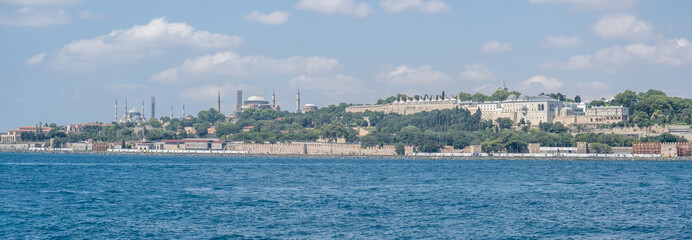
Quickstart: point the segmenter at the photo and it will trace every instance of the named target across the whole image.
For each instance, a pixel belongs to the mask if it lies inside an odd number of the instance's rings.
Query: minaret
[[[170,118],[172,121],[173,117],[173,108],[171,105],[170,114]]]
[[[124,114],[125,122],[129,122],[129,117],[127,105],[127,97],[125,100],[124,111],[125,109]]]
[[[237,103],[235,111],[235,115],[237,118],[242,110],[242,90],[237,90]]]
[[[142,99],[141,110],[141,117],[143,121],[145,120],[144,107],[144,102]]]
[[[276,106],[275,92],[273,89],[272,94],[272,108],[275,108]]]
[[[183,103],[182,108],[182,118],[185,118],[186,117],[185,112],[185,106]]]
[[[220,89],[218,89],[217,100],[217,110],[220,114],[221,110],[220,107],[221,102],[220,95]]]
[[[296,98],[296,113],[301,113],[300,104],[300,91],[298,87]]]
[[[498,90],[508,91],[508,88],[506,87],[504,78],[502,78],[501,85],[499,89]]]
[[[155,118],[155,97],[152,96],[151,99],[151,118]]]
[[[116,124],[118,121],[118,108],[117,97],[115,100],[115,116],[114,120]]]

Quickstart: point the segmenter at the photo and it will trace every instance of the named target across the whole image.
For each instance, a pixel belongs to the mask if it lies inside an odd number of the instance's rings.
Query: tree
[[[582,99],[581,99],[580,95],[576,95],[574,98],[574,102],[579,103],[581,103]]]
[[[208,132],[208,128],[210,128],[212,123],[204,121],[206,122],[199,123],[195,126],[195,130],[197,135],[201,137],[204,137]]]
[[[512,153],[523,153],[528,151],[528,147],[527,149],[528,144],[526,142],[519,140],[509,140],[505,145],[507,152]]]
[[[500,129],[508,129],[513,125],[513,121],[509,118],[497,118],[496,121]]]
[[[405,148],[404,144],[399,142],[395,144],[395,151],[397,155],[405,155]]]
[[[611,153],[612,147],[606,144],[600,143],[590,143],[589,145],[589,149],[594,153]]]
[[[440,147],[438,142],[431,140],[423,140],[418,147],[418,151],[421,152],[438,152]]]
[[[606,105],[604,101],[596,100],[594,100],[590,102],[590,106],[593,107],[604,106]]]

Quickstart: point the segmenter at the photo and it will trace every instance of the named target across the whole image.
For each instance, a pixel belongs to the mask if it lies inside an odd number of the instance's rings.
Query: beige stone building
[[[419,99],[401,99],[390,104],[354,106],[346,108],[346,112],[363,112],[367,111],[389,113],[396,113],[404,115],[436,110],[463,108],[473,113],[481,110],[483,120],[495,120],[499,118],[507,118],[517,123],[523,120],[533,126],[537,126],[541,123],[552,123],[559,122],[565,125],[576,124],[609,124],[628,120],[629,111],[627,107],[600,107],[586,108],[584,115],[578,114],[583,111],[578,104],[566,103],[544,95],[534,97],[510,95],[507,100],[503,101],[480,102],[462,101],[452,98],[443,99],[438,96]]]

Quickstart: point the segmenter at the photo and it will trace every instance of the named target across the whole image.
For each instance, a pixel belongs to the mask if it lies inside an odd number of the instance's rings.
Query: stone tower
[[[155,118],[155,97],[152,96],[151,99],[151,118]]]
[[[220,89],[218,90],[217,99],[217,110],[220,114],[221,113],[220,104],[221,104],[220,93]]]
[[[296,98],[296,113],[301,113],[300,102],[300,91],[298,87]]]
[[[118,120],[118,106],[117,99],[116,97],[115,104],[115,109],[114,122],[116,122],[117,124]]]

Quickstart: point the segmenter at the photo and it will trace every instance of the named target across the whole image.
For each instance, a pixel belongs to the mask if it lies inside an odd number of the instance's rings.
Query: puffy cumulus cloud
[[[569,4],[573,7],[579,9],[596,10],[600,10],[616,8],[626,8],[636,4],[640,0],[529,0],[529,2],[534,4],[545,3],[564,3]]]
[[[241,89],[245,91],[252,91],[256,89],[248,85],[240,84],[225,83],[223,84],[206,84],[182,90],[179,94],[179,96],[188,99],[200,102],[214,102],[216,99],[218,92],[223,96],[234,96],[235,91]]]
[[[373,12],[373,8],[367,4],[362,2],[358,3],[351,0],[299,0],[295,6],[296,9],[316,12],[325,14],[336,15],[350,15],[357,18],[364,18]]]
[[[30,58],[25,60],[25,65],[29,66],[32,65],[41,64],[39,63],[43,62],[44,58],[46,55],[46,53],[42,53],[37,55],[36,55]]]
[[[689,40],[682,38],[675,39],[671,39],[654,45],[649,45],[640,43],[627,45],[624,49],[639,58],[645,59],[653,63],[674,66],[687,66],[692,65],[692,45]]]
[[[600,49],[595,54],[578,55],[570,57],[568,61],[564,62],[543,63],[538,65],[541,68],[575,70],[597,70],[609,73],[614,73],[626,67],[628,63],[640,60],[646,61],[655,64],[660,64],[674,66],[687,66],[692,65],[692,45],[689,40],[682,38],[668,40],[654,45],[649,45],[641,43],[631,44],[624,46],[616,46]]]
[[[30,6],[61,6],[72,5],[77,3],[81,1],[79,0],[0,0],[0,3],[4,3],[13,5]]]
[[[492,80],[496,78],[495,74],[486,68],[484,64],[478,63],[476,64],[464,66],[464,70],[462,70],[460,74],[462,78],[467,80],[474,81],[483,81]]]
[[[653,28],[651,24],[645,21],[638,19],[636,16],[628,14],[614,14],[612,15],[608,15],[601,18],[594,24],[593,29],[596,34],[604,38],[613,38],[636,39],[644,39],[652,37],[653,33]]]
[[[281,11],[276,11],[269,13],[265,14],[258,11],[254,11],[245,16],[244,21],[252,21],[270,25],[280,25],[285,23],[289,20],[290,14],[289,12]]]
[[[429,1],[417,0],[380,0],[380,6],[388,13],[396,13],[403,12],[409,10],[416,10],[421,12],[432,13],[443,13],[449,11],[450,7],[442,1],[433,0]]]
[[[160,55],[181,47],[206,49],[235,47],[241,43],[241,37],[212,33],[195,29],[186,23],[168,21],[164,18],[157,18],[144,25],[136,25],[131,28],[115,30],[108,34],[91,39],[83,39],[71,42],[63,47],[55,56],[56,63],[61,66],[67,66],[88,67],[106,62],[123,62]]]
[[[565,48],[577,46],[582,44],[582,40],[578,37],[576,36],[569,36],[571,37],[563,36],[556,36],[550,35],[546,37],[543,39],[545,46],[559,48]]]
[[[16,26],[39,27],[63,24],[69,23],[72,18],[63,9],[41,8],[28,7],[24,7],[19,9],[14,15],[0,18],[0,24],[5,25]]]
[[[524,89],[535,89],[537,85],[540,89],[548,90],[556,90],[563,86],[562,82],[555,78],[549,78],[545,76],[541,75],[537,75],[528,79],[521,82],[520,81],[520,86]]]
[[[340,96],[345,94],[361,92],[363,89],[367,89],[363,81],[356,77],[341,74],[327,75],[314,75],[302,74],[291,79],[289,83],[302,89],[311,90],[318,90],[330,96]]]
[[[389,71],[377,75],[378,80],[384,83],[395,85],[421,85],[440,84],[449,82],[452,78],[448,75],[440,71],[432,70],[430,66],[426,65],[416,68],[411,68],[405,65],[400,65]]]
[[[337,59],[321,57],[311,57],[295,56],[283,59],[275,59],[262,56],[241,56],[234,52],[226,51],[185,60],[181,66],[174,68],[168,69],[151,77],[151,80],[158,82],[176,82],[188,79],[193,76],[213,75],[218,76],[255,76],[290,75],[308,73],[330,72],[342,66]]]
[[[482,52],[489,53],[498,53],[510,51],[512,47],[510,43],[506,43],[494,41],[489,41],[482,45],[481,50]]]

